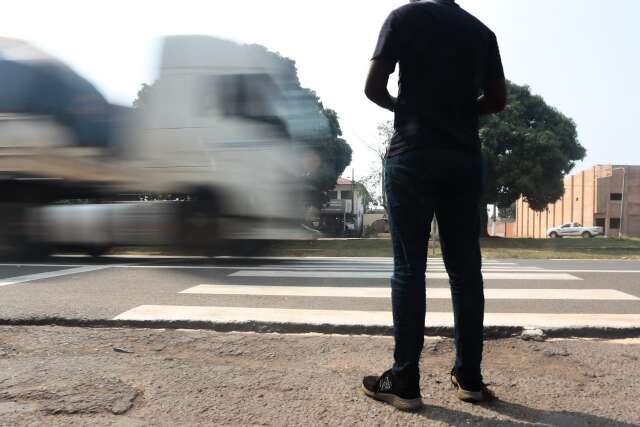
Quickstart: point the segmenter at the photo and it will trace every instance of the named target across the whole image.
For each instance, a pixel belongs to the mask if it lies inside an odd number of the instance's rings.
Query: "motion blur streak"
[[[54,250],[81,249],[97,255],[114,246],[161,245],[204,248],[219,254],[233,245],[252,251],[273,240],[314,238],[315,234],[302,226],[308,190],[307,179],[319,165],[299,141],[319,139],[329,132],[329,124],[308,91],[303,91],[267,49],[204,36],[177,36],[164,39],[157,81],[143,89],[135,109],[109,104],[95,87],[60,61],[20,40],[0,39],[0,255],[42,255]]]

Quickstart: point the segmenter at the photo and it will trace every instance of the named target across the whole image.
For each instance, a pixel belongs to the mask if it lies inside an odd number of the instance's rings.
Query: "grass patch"
[[[552,259],[556,258],[571,259],[640,259],[640,240],[628,239],[608,239],[602,238],[586,239],[513,239],[490,238],[480,240],[484,258],[501,259]],[[339,257],[392,257],[392,248],[390,239],[322,239],[314,241],[292,242],[282,242],[275,244],[270,255],[275,256],[316,256]],[[441,256],[439,245],[436,241],[435,257]],[[433,254],[432,248],[429,248],[429,255]]]
[[[515,239],[490,238],[481,240],[483,256],[490,259],[603,259],[626,260],[640,260],[640,239],[609,239],[605,238],[585,239],[580,238],[562,239]],[[380,239],[323,239],[312,241],[283,241],[272,244],[268,253],[260,254],[265,256],[286,257],[389,257],[393,256],[391,240],[387,238]],[[113,252],[132,256],[141,255],[179,255],[183,254],[170,249],[154,248],[121,248]],[[435,253],[430,246],[428,253],[431,256],[441,257],[439,243],[435,243]]]

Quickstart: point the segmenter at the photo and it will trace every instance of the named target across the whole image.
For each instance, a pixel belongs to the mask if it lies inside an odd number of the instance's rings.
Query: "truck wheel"
[[[28,239],[25,232],[25,227],[27,207],[21,204],[0,204],[0,259],[15,261],[33,261],[45,258],[51,254],[51,249],[48,245]]]
[[[590,232],[586,231],[582,233],[582,237],[585,238],[590,238],[594,237]]]
[[[193,192],[192,200],[183,203],[179,211],[179,219],[180,228],[178,239],[182,246],[193,249],[207,249],[216,252],[219,241],[221,232],[219,227],[220,211],[220,203],[217,197],[212,193],[206,190],[198,190]]]
[[[550,239],[551,238],[560,238],[559,234],[556,232],[554,231],[549,234]]]
[[[97,245],[93,245],[95,246],[91,246],[86,249],[87,253],[92,257],[97,258],[102,256],[109,252],[110,248],[107,246]]]
[[[222,255],[240,257],[253,257],[262,256],[269,253],[272,242],[264,240],[247,239],[249,240],[227,240],[222,243]]]

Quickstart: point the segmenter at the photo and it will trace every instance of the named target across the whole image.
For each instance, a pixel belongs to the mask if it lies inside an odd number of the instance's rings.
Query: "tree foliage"
[[[506,220],[515,220],[516,218],[516,205],[515,203],[507,207],[498,208],[498,215],[499,219]]]
[[[575,123],[556,109],[548,105],[541,96],[531,94],[529,87],[518,85],[508,82],[508,105],[505,111],[499,114],[483,118],[480,133],[487,169],[485,201],[498,204],[501,208],[508,208],[522,195],[534,210],[543,210],[548,204],[556,202],[563,196],[564,190],[563,178],[574,168],[575,162],[583,159],[587,152],[578,140]]]
[[[318,104],[329,123],[330,134],[323,138],[301,141],[318,156],[318,167],[311,171],[310,170],[309,179],[315,190],[311,201],[315,204],[319,204],[327,199],[327,192],[334,188],[339,177],[351,162],[352,158],[352,149],[342,137],[342,132],[337,114],[334,110],[325,108],[318,98]]]
[[[146,107],[150,96],[151,91],[153,90],[153,84],[149,85],[150,84],[143,83],[140,89],[137,93],[137,97],[133,102],[133,107],[139,109]]]
[[[364,144],[376,155],[376,159],[372,164],[368,173],[362,178],[361,182],[366,188],[369,195],[368,209],[377,208],[387,209],[386,196],[384,189],[384,160],[392,137],[394,133],[393,121],[387,121],[379,124],[377,128],[378,132],[378,138],[375,144],[370,145],[363,141]]]

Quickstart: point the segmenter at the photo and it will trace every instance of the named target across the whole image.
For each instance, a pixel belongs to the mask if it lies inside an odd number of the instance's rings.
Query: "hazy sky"
[[[364,79],[380,25],[390,10],[405,3],[397,0],[325,0],[314,2],[307,0],[179,0],[112,0],[108,1],[80,0],[21,0],[6,3],[0,15],[0,36],[26,39],[63,59],[94,83],[114,102],[128,104],[132,102],[142,82],[153,82],[159,36],[174,34],[207,34],[260,44],[296,60],[302,84],[315,90],[327,106],[339,113],[345,136],[354,150],[354,165],[357,176],[365,174],[374,157],[359,139],[375,143],[377,123],[392,118],[390,114],[370,104],[363,96]],[[640,164],[640,140],[635,129],[640,119],[640,91],[637,79],[640,75],[640,27],[636,24],[640,14],[640,0],[459,0],[460,4],[490,26],[498,35],[507,77],[517,83],[530,85],[533,91],[576,121],[581,142],[588,149],[588,157],[580,167],[604,163]]]

